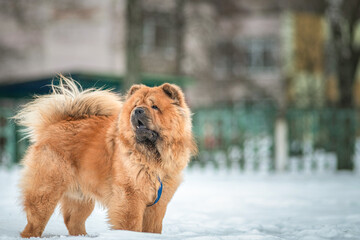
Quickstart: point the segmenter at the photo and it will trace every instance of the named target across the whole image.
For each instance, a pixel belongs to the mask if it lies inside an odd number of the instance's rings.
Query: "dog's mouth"
[[[138,119],[137,121],[136,128],[137,129],[148,129],[144,123],[144,122]]]
[[[155,144],[158,138],[159,134],[155,131],[149,128],[148,125],[148,121],[145,117],[141,118],[135,115],[132,115],[131,120],[132,124],[134,128],[136,140],[138,143]]]

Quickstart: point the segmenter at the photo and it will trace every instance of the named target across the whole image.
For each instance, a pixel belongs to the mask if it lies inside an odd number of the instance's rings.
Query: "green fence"
[[[219,168],[238,168],[244,171],[273,171],[275,167],[275,157],[274,146],[281,143],[275,141],[276,111],[274,107],[253,105],[249,107],[217,109],[208,109],[195,111],[194,120],[194,130],[199,146],[199,155],[192,163],[192,165],[204,166],[209,165]],[[360,112],[352,109],[288,109],[285,116],[287,127],[287,141],[281,145],[288,149],[288,156],[285,170],[292,172],[303,172],[307,173],[318,172],[333,172],[337,170],[348,170],[352,169],[359,170],[360,164],[360,121]]]
[[[2,108],[0,108],[0,161],[0,165],[11,166],[16,160],[17,153],[16,152],[16,137],[15,133],[16,131],[16,127],[12,122],[7,119],[12,116],[12,112],[8,109]]]
[[[0,166],[10,167],[19,162],[24,154],[27,148],[28,144],[28,140],[26,139],[20,140],[22,139],[22,135],[19,130],[19,128],[11,119],[12,116],[14,116],[14,110],[7,108],[0,108]]]
[[[359,112],[352,109],[331,109],[311,110],[289,109],[287,113],[289,152],[289,168],[293,169],[299,169],[305,171],[329,171],[339,169],[353,169],[357,163],[360,152],[359,146],[360,142],[359,136],[360,124]]]
[[[276,108],[269,105],[244,105],[236,107],[213,108],[193,110],[193,128],[199,148],[199,155],[190,163],[190,167],[212,167],[216,169],[233,169],[237,171],[254,172],[270,172],[275,170],[275,146],[280,143],[275,142],[275,130],[277,115]],[[360,112],[353,110],[333,109],[308,110],[304,109],[288,109],[285,116],[288,140],[284,144],[288,150],[288,157],[285,169],[291,172],[332,172],[338,169],[353,169],[360,171]],[[21,137],[16,125],[8,119],[14,114],[12,110],[1,108],[0,113],[0,165],[10,166],[19,161],[24,153],[28,144],[26,140],[20,141]]]
[[[201,109],[195,110],[193,118],[194,132],[198,143],[199,151],[199,155],[192,161],[192,165],[204,166],[209,164],[216,168],[230,168],[249,171],[270,171],[274,169],[274,127],[276,116],[276,112],[273,107],[266,105],[258,105],[254,106],[243,106],[232,108]]]

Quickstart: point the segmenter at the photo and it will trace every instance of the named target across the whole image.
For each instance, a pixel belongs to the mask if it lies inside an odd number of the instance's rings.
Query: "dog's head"
[[[122,134],[126,141],[135,145],[139,149],[146,151],[153,149],[161,152],[161,145],[177,142],[178,143],[190,137],[192,142],[191,125],[191,113],[185,101],[183,93],[179,87],[175,85],[166,83],[158,87],[149,87],[142,85],[135,85],[131,87],[127,94],[121,114],[120,119],[120,126]]]

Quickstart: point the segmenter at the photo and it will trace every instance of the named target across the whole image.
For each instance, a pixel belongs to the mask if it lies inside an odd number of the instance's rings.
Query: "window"
[[[240,62],[244,65],[241,67],[240,65],[239,67],[243,68],[249,73],[254,73],[271,72],[276,70],[277,62],[277,56],[276,54],[277,50],[276,41],[270,38],[268,39],[258,39],[250,39],[242,41],[237,45],[240,50]]]
[[[250,39],[242,40],[234,44],[232,41],[218,43],[213,59],[215,76],[219,80],[225,80],[230,78],[247,74],[268,73],[276,71],[277,67],[277,48],[276,41],[270,38],[266,39]]]
[[[175,54],[175,39],[174,37],[175,33],[172,16],[167,13],[152,12],[150,13],[145,13],[143,20],[143,39],[142,50],[144,54],[155,53],[159,53],[164,55],[167,57],[173,57]]]

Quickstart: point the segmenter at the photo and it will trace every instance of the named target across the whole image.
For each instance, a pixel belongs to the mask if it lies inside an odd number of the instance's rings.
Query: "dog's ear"
[[[143,87],[145,86],[141,84],[136,84],[132,86],[128,91],[126,97],[126,99],[130,98],[134,93]]]
[[[160,86],[167,96],[174,100],[174,103],[181,106],[182,105],[184,104],[184,95],[181,89],[181,88],[176,85],[167,83],[164,84]]]

